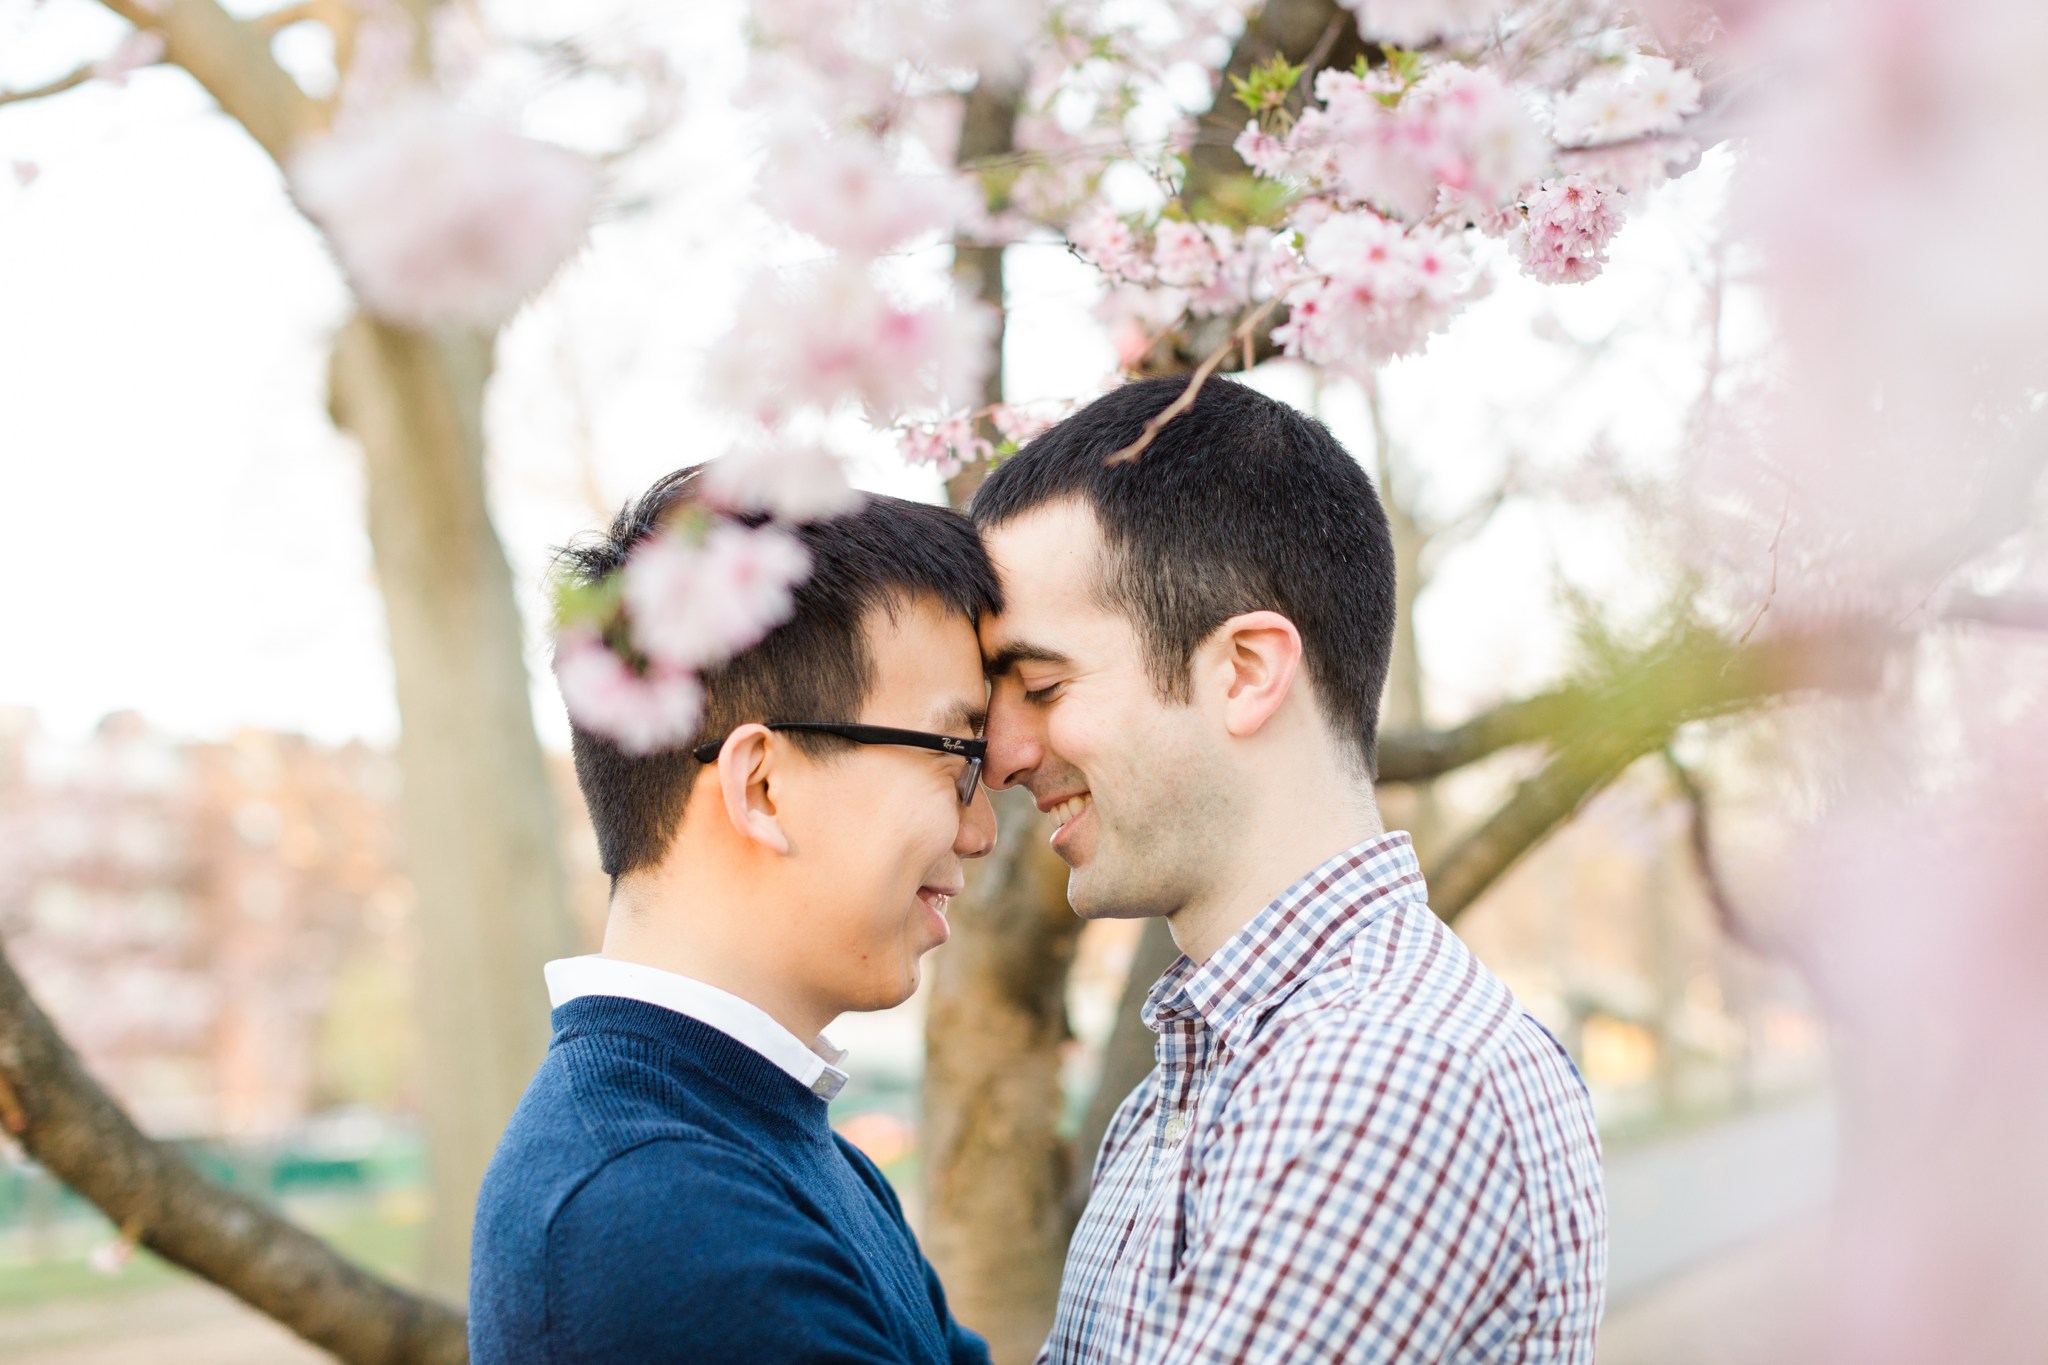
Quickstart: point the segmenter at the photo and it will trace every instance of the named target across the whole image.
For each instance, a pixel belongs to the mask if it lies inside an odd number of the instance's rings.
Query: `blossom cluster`
[[[1585,147],[1679,132],[1688,117],[1700,112],[1703,90],[1699,77],[1666,58],[1643,54],[1631,63],[1602,69],[1586,77],[1558,101],[1553,114],[1555,139],[1563,147]]]
[[[1308,234],[1303,256],[1305,276],[1284,295],[1291,309],[1287,320],[1272,333],[1287,353],[1316,364],[1346,369],[1419,350],[1449,319],[1462,297],[1471,265],[1460,244],[1448,234],[1429,227],[1406,229],[1366,209],[1329,217]]]
[[[1379,66],[1323,70],[1314,81],[1315,102],[1295,116],[1254,117],[1234,146],[1251,171],[1297,191],[1285,225],[1300,252],[1293,262],[1265,266],[1292,315],[1273,335],[1288,354],[1320,364],[1362,370],[1419,349],[1452,317],[1480,280],[1466,244],[1472,235],[1502,239],[1525,273],[1545,284],[1582,283],[1601,272],[1609,242],[1622,223],[1624,198],[1662,179],[1671,153],[1653,146],[1615,145],[1678,133],[1703,104],[1700,79],[1666,57],[1643,51],[1585,74],[1564,92],[1512,79],[1490,65],[1484,44],[1467,52],[1448,42],[1430,56],[1396,49]],[[1372,3],[1358,3],[1362,31],[1390,42],[1435,41],[1489,27],[1502,7],[1485,3]]]
[[[363,309],[392,323],[422,329],[453,327],[491,331],[504,324],[584,244],[606,180],[595,158],[523,132],[483,70],[492,45],[474,17],[444,11],[422,26],[398,6],[365,6],[336,99],[332,129],[304,140],[286,163],[288,185],[299,208],[320,228]],[[605,63],[580,51],[537,60],[603,68],[640,89],[649,111],[660,105],[666,68],[632,57]],[[147,63],[160,52],[139,36],[108,61],[116,71]],[[559,77],[553,68],[526,74],[536,84]],[[421,68],[422,48],[432,59]]]
[[[911,423],[899,432],[899,452],[906,463],[933,467],[943,477],[949,479],[968,466],[990,458],[994,452],[993,444],[976,433],[973,414],[964,411],[952,413],[934,422]]]
[[[710,509],[750,515],[750,523],[689,521],[666,529],[633,551],[614,595],[599,594],[596,610],[566,616],[558,633],[556,673],[576,722],[637,754],[681,746],[695,733],[702,706],[701,676],[755,643],[788,617],[810,564],[800,541],[779,525],[834,516],[858,502],[839,457],[816,435],[840,409],[856,406],[873,426],[903,428],[905,454],[948,472],[991,451],[962,409],[979,395],[991,359],[996,317],[978,302],[912,301],[886,279],[883,257],[959,233],[983,212],[982,197],[898,130],[917,123],[920,82],[945,71],[993,68],[1011,59],[1032,24],[1029,7],[1004,0],[866,0],[854,4],[769,0],[753,10],[754,69],[749,87],[762,93],[763,155],[757,202],[785,228],[826,249],[826,258],[764,272],[745,293],[746,307],[712,352],[707,397],[754,428],[751,437],[706,469],[700,491]]]
[[[1613,191],[1588,176],[1573,173],[1541,183],[1525,197],[1525,222],[1511,234],[1511,247],[1528,274],[1542,283],[1580,283],[1597,275],[1605,262],[1606,246],[1622,222]]]
[[[322,228],[363,305],[375,314],[407,326],[496,328],[542,287],[583,240],[601,185],[595,162],[567,149],[534,139],[437,94],[421,91],[349,116],[334,132],[311,143],[292,160],[289,179],[302,211]]]
[[[800,540],[777,526],[721,521],[699,538],[681,525],[665,528],[635,546],[622,571],[617,601],[607,622],[572,616],[557,631],[554,671],[566,705],[580,726],[608,737],[626,753],[645,754],[685,744],[697,730],[703,698],[701,676],[750,647],[793,614],[795,589],[809,573],[811,558]]]
[[[1550,151],[1530,98],[1487,69],[1447,61],[1408,85],[1388,67],[1362,74],[1328,69],[1317,77],[1314,89],[1322,107],[1306,110],[1290,132],[1282,158],[1267,157],[1269,174],[1292,173],[1342,205],[1367,205],[1405,222],[1421,222],[1450,204],[1481,213],[1496,209],[1546,168]]]

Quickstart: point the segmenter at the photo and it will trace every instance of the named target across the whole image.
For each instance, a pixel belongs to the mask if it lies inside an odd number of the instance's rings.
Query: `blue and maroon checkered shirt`
[[[1096,1164],[1091,1200],[1069,1250],[1055,1325],[1040,1362],[1190,1365],[1194,1362],[1592,1362],[1603,1299],[1607,1234],[1597,1135],[1585,1088],[1563,1050],[1432,912],[1407,835],[1395,832],[1348,850],[1301,878],[1202,965],[1181,957],[1151,990],[1143,1017],[1158,1036],[1158,1065],[1117,1111]]]

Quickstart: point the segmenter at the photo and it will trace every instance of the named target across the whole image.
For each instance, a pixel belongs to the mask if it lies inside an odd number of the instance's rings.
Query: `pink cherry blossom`
[[[762,204],[797,229],[850,256],[874,258],[909,240],[947,229],[976,208],[976,201],[959,182],[936,174],[911,175],[894,166],[880,143],[868,136],[828,133],[814,127],[794,125],[771,142],[761,188]]]
[[[1161,283],[1169,286],[1199,289],[1214,283],[1219,273],[1223,256],[1229,249],[1230,234],[1227,228],[1164,218],[1158,225],[1154,234],[1153,265],[1154,275]]]
[[[1626,66],[1601,70],[1585,78],[1556,103],[1555,132],[1558,142],[1566,146],[1586,146],[1678,131],[1686,118],[1700,110],[1703,88],[1697,76],[1666,58],[1643,55]]]
[[[1510,6],[1510,0],[1341,0],[1357,17],[1360,31],[1369,38],[1398,47],[1410,48],[1422,46],[1434,38],[1463,35],[1491,26]]]
[[[296,201],[324,231],[366,309],[409,326],[496,327],[545,284],[583,240],[599,190],[596,164],[565,148],[524,137],[509,127],[422,94],[347,119],[292,158],[290,178]]]
[[[972,417],[965,413],[956,413],[937,423],[912,425],[899,433],[899,451],[908,464],[933,466],[944,478],[950,478],[969,465],[990,458],[994,453],[992,445],[975,433]]]
[[[25,188],[31,186],[39,177],[40,169],[37,163],[24,159],[14,159],[11,164],[11,170],[18,187]]]
[[[841,459],[830,450],[815,443],[767,435],[707,464],[701,485],[707,501],[723,508],[745,512],[764,512],[789,522],[821,520],[849,511],[860,505],[861,495],[849,485]]]
[[[794,404],[828,411],[850,400],[884,423],[909,410],[958,407],[976,397],[990,362],[996,319],[977,301],[919,307],[900,305],[862,263],[838,260],[764,278],[753,287],[748,311],[712,355],[710,395],[774,427]]]
[[[93,75],[116,85],[124,85],[129,74],[161,61],[167,48],[162,33],[149,29],[138,29],[130,32],[110,55],[95,63],[92,68]]]
[[[676,530],[657,535],[637,546],[625,565],[623,597],[631,620],[633,644],[650,659],[678,670],[714,668],[757,642],[794,612],[794,589],[809,573],[810,555],[800,540],[773,526],[750,527],[722,521],[698,545]]]
[[[687,670],[652,663],[644,675],[637,673],[606,646],[597,632],[585,625],[565,628],[557,638],[553,668],[570,717],[579,727],[607,738],[628,754],[642,755],[679,746],[695,735],[701,717],[702,689],[695,675]]]
[[[1599,183],[1577,172],[1541,184],[1526,197],[1527,221],[1511,238],[1511,246],[1527,274],[1541,282],[1554,284],[1582,282],[1596,277],[1604,266],[1606,246],[1623,220],[1613,194]]]
[[[1188,291],[1171,288],[1149,288],[1133,283],[1123,283],[1110,288],[1096,304],[1092,314],[1107,330],[1115,351],[1119,368],[1128,370],[1137,364],[1159,339],[1160,334],[1174,325],[1187,311]]]
[[[1453,62],[1436,66],[1389,106],[1386,74],[1327,70],[1318,76],[1315,92],[1325,108],[1303,114],[1287,141],[1294,168],[1347,204],[1366,204],[1405,221],[1419,222],[1430,216],[1446,193],[1481,211],[1501,204],[1544,171],[1549,150],[1529,100],[1490,71]]]
[[[1282,139],[1262,129],[1258,121],[1254,118],[1233,144],[1235,152],[1258,174],[1276,178],[1288,173],[1291,165],[1291,158]]]
[[[993,408],[990,413],[991,424],[1007,442],[1020,446],[1050,428],[1064,414],[1051,408],[1043,408],[1035,412],[1017,406],[1002,404]]]
[[[2016,723],[1986,722],[1988,713],[2013,709],[2013,693],[1963,684],[1972,701],[1938,716],[1871,714],[1857,740],[1866,764],[1842,774],[1843,799],[1795,843],[1789,866],[1771,878],[1798,957],[1842,1040],[1837,1067],[1843,1127],[1840,1202],[1815,1304],[1815,1344],[1802,1358],[1904,1365],[1928,1360],[2031,1361],[2048,1333],[2048,1305],[2035,1290],[2048,1270],[2040,1229],[2048,1207],[2040,1154],[2048,1148],[2048,1094],[2039,1083],[2048,1044],[2048,922],[2041,913],[2048,860],[2039,832],[2048,825],[2048,716],[2036,710]],[[1916,746],[1906,732],[1926,733],[1965,716],[1960,742]]]
[[[1068,239],[1078,254],[1114,280],[1146,281],[1152,277],[1152,266],[1129,225],[1105,206],[1098,203],[1079,216],[1068,228]]]
[[[1046,7],[1037,0],[913,0],[899,0],[894,12],[880,21],[901,44],[901,56],[906,61],[941,70],[981,73],[984,79],[1016,71],[1029,44],[1045,27]]]
[[[1304,258],[1313,275],[1287,293],[1290,316],[1272,335],[1288,354],[1314,363],[1355,370],[1373,367],[1387,359],[1421,350],[1432,333],[1443,328],[1460,303],[1470,275],[1469,259],[1450,236],[1430,228],[1405,229],[1368,211],[1332,216],[1309,235]]]

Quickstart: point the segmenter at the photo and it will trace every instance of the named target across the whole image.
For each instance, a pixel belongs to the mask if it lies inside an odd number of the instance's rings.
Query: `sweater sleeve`
[[[920,1247],[918,1254],[931,1301],[948,1343],[950,1365],[990,1365],[990,1353],[984,1340],[952,1317],[936,1270],[923,1255]],[[893,1187],[872,1160],[846,1139],[835,1135],[835,1140],[851,1165],[875,1193],[913,1246],[918,1245]]]
[[[829,1234],[788,1200],[769,1173],[743,1155],[714,1142],[665,1138],[632,1149],[608,1161],[558,1211],[549,1228],[546,1263],[549,1360],[581,1364],[630,1360],[651,1365],[719,1360],[864,1365],[891,1365],[904,1359],[851,1259]]]

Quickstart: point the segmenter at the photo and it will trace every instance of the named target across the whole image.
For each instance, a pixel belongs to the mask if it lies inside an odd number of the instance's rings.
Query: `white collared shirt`
[[[833,1099],[846,1084],[849,1075],[837,1065],[846,1055],[821,1034],[808,1045],[759,1007],[735,995],[689,977],[647,965],[593,954],[548,962],[543,970],[553,1008],[580,997],[594,995],[632,999],[677,1012],[715,1029],[762,1055],[823,1100]]]

